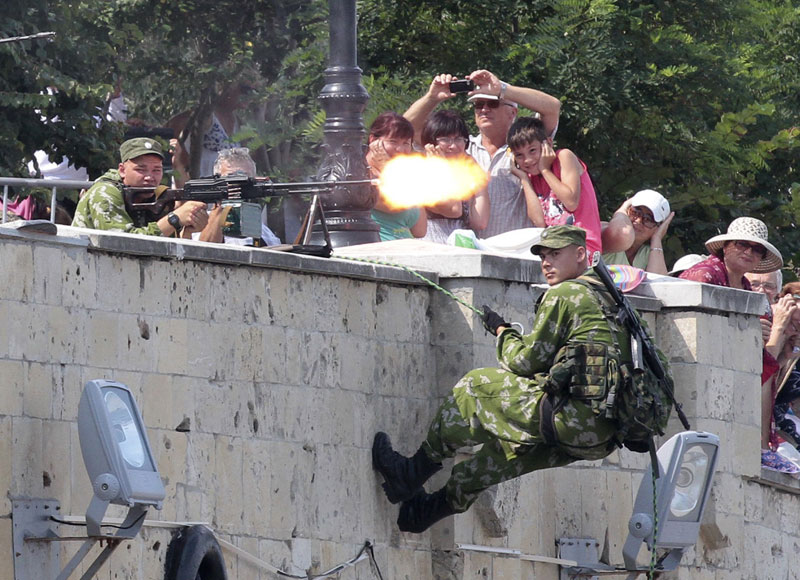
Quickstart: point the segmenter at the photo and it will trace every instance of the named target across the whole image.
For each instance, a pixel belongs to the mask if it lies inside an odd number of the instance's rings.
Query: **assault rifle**
[[[123,187],[123,193],[126,209],[137,227],[141,227],[160,218],[173,208],[175,201],[200,201],[208,204],[243,201],[275,196],[298,195],[316,195],[330,193],[337,187],[361,185],[374,185],[376,180],[352,180],[286,183],[275,183],[266,178],[254,178],[238,175],[194,179],[187,181],[183,189],[166,189],[160,195],[156,195],[157,187]]]
[[[636,312],[625,296],[614,283],[612,276],[598,252],[594,255],[593,270],[598,276],[618,307],[617,322],[627,328],[631,337],[631,353],[635,371],[642,371],[644,363],[654,373],[656,377],[663,385],[673,405],[684,428],[690,431],[690,425],[681,405],[676,401],[671,385],[657,351],[648,334],[642,326]]]

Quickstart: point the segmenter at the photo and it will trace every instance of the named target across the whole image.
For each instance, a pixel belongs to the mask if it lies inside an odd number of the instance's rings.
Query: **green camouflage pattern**
[[[122,192],[122,181],[117,170],[110,170],[96,180],[94,184],[87,190],[78,203],[71,226],[101,230],[115,230],[130,233],[161,236],[161,231],[156,222],[152,222],[143,227],[135,227],[132,219],[126,210]]]
[[[456,465],[447,484],[448,501],[456,511],[465,511],[482,491],[498,483],[535,470],[565,465],[580,459],[593,460],[607,456],[616,446],[617,421],[605,417],[599,402],[604,397],[590,388],[588,397],[581,397],[562,389],[555,395],[557,411],[554,419],[558,445],[546,444],[540,432],[541,401],[553,388],[550,371],[563,347],[575,344],[608,346],[620,357],[630,361],[629,347],[623,353],[616,353],[614,338],[595,293],[580,283],[566,281],[549,289],[545,294],[536,313],[532,332],[524,336],[512,329],[505,329],[498,338],[497,353],[502,368],[480,368],[467,373],[455,386],[451,396],[440,409],[429,431],[425,444],[426,453],[436,462],[452,456],[460,446],[483,444],[481,450],[470,459]],[[617,336],[619,345],[630,343],[626,333]],[[590,349],[589,362],[597,364],[595,350]]]

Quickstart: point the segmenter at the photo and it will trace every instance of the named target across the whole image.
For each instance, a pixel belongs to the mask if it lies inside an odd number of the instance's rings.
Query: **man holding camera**
[[[438,104],[455,96],[461,92],[467,92],[469,102],[473,105],[476,125],[480,131],[479,135],[471,136],[467,151],[490,176],[488,188],[490,204],[489,222],[486,228],[477,233],[482,239],[520,228],[533,227],[527,216],[526,202],[518,179],[509,172],[514,159],[507,152],[506,138],[510,127],[517,115],[518,107],[522,106],[539,114],[549,135],[554,136],[557,128],[561,104],[558,99],[536,89],[515,86],[504,82],[488,70],[478,70],[471,73],[467,78],[473,85],[450,85],[457,79],[448,73],[435,76],[426,94],[410,106],[404,115],[415,128],[415,141],[418,142],[427,118]]]

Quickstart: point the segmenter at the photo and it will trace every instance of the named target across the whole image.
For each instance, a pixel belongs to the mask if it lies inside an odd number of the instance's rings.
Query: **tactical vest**
[[[596,414],[616,421],[618,425],[616,443],[637,452],[646,452],[652,435],[663,435],[672,407],[667,391],[648,366],[637,371],[631,361],[629,350],[621,351],[620,344],[626,344],[630,337],[617,321],[618,306],[594,279],[581,277],[572,281],[591,289],[599,303],[610,329],[613,345],[594,342],[579,342],[567,344],[558,351],[543,388],[548,393],[542,424],[542,436],[550,443],[557,443],[553,415],[559,411],[565,398],[579,400],[589,405]]]

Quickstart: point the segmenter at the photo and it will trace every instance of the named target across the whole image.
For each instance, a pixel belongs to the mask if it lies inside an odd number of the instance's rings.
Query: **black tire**
[[[167,551],[165,580],[227,580],[226,566],[220,546],[213,534],[207,527],[200,525],[196,525],[180,529],[171,542]]]

